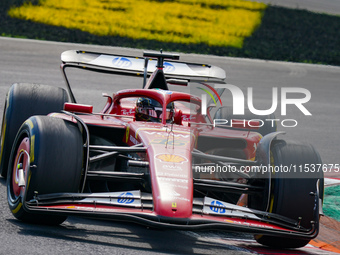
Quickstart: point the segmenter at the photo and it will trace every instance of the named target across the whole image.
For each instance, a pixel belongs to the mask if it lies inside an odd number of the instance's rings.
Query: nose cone
[[[154,209],[158,215],[167,217],[186,218],[190,217],[192,215],[193,195],[193,181],[191,171],[191,162],[185,154],[163,153],[165,154],[159,154],[155,156],[154,166],[153,187]]]
[[[187,218],[192,215],[192,207],[193,201],[192,189],[189,184],[189,180],[176,178],[169,178],[159,177],[159,192],[158,196],[154,198],[154,208],[155,212],[159,215],[168,217]]]

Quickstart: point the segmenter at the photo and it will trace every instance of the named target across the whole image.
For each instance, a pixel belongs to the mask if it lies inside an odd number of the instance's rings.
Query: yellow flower
[[[50,25],[82,30],[100,36],[118,36],[138,39],[157,40],[163,42],[170,42],[186,44],[197,44],[201,43],[213,46],[223,46],[242,47],[244,38],[249,37],[261,23],[261,19],[266,6],[265,4],[241,0],[179,0],[175,2],[142,0],[76,0],[72,1],[66,0],[41,0],[38,6],[27,3],[20,7],[10,9],[8,14],[12,17],[29,20]]]

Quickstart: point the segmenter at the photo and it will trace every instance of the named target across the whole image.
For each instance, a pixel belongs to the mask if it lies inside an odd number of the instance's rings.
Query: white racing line
[[[324,184],[326,187],[329,186],[340,185],[340,178],[325,178],[324,180]]]

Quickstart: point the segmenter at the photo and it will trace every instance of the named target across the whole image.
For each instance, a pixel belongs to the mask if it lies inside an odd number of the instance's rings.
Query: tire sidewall
[[[307,229],[311,227],[310,222],[311,221],[315,220],[315,216],[314,209],[317,202],[315,196],[311,195],[311,192],[315,193],[318,180],[323,180],[323,173],[300,173],[279,171],[274,174],[272,178],[272,196],[269,211],[275,213],[297,220],[302,217],[300,224]],[[277,140],[273,142],[272,151],[271,164],[278,166],[287,166],[294,165],[299,166],[305,164],[322,164],[322,162],[319,155],[311,145],[307,144],[301,144],[293,142],[288,142],[281,140]],[[320,194],[323,193],[322,183],[320,183]],[[294,147],[296,148],[295,153],[293,151]]]
[[[296,220],[303,228],[310,230],[313,228],[311,221],[314,221],[314,224],[318,224],[317,213],[318,203],[317,198],[323,198],[323,172],[298,173],[294,172],[276,172],[271,179],[271,193],[269,207],[268,211],[280,215]],[[321,158],[313,146],[306,144],[300,144],[293,142],[288,142],[281,140],[274,140],[271,147],[271,165],[275,166],[281,164],[285,166],[293,164],[299,165],[308,164],[322,164]],[[297,237],[293,238],[264,235],[255,235],[256,242],[267,246],[279,248],[299,248],[308,244],[311,238],[305,237],[306,238]],[[319,197],[314,194],[319,189]],[[317,189],[317,183],[319,179],[319,186]]]
[[[47,224],[55,223],[59,224],[67,217],[52,216],[46,215],[46,217],[25,211],[22,204],[24,199],[27,201],[31,200],[36,195],[40,195],[54,193],[59,193],[78,192],[80,188],[81,175],[82,171],[83,150],[82,137],[78,127],[74,124],[62,119],[45,116],[33,116],[24,122],[17,135],[11,152],[7,177],[7,196],[9,207],[14,216],[19,219],[27,222]],[[29,154],[30,156],[30,167],[26,171],[25,181],[26,181],[25,193],[15,199],[12,188],[13,169],[16,162],[17,150],[22,140],[27,137],[29,138],[30,148]],[[77,154],[69,160],[65,160],[65,154],[71,154],[72,150],[77,150]],[[60,167],[55,163],[58,162],[58,156],[61,156],[60,162]],[[70,146],[72,148],[64,148],[63,142]],[[54,144],[49,145],[50,136]],[[57,155],[53,154],[55,150]],[[62,142],[59,145],[58,141]],[[66,150],[64,155],[63,150]]]

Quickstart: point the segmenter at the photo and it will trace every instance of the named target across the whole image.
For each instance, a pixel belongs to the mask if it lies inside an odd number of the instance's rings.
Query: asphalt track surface
[[[0,178],[0,254],[94,254],[147,254],[158,253],[181,254],[185,253],[204,254],[249,254],[253,252],[260,254],[277,254],[283,251],[274,251],[262,247],[256,244],[251,235],[234,233],[209,231],[201,232],[170,231],[150,229],[134,224],[118,222],[109,222],[71,217],[59,227],[49,227],[30,225],[19,222],[12,216],[8,208],[6,198],[5,180]],[[281,116],[279,107],[275,117],[280,119],[293,118],[298,121],[298,126],[294,128],[285,128],[279,125],[279,129],[287,132],[285,139],[297,140],[310,143],[316,147],[326,164],[340,164],[339,146],[340,142],[339,129],[339,115],[340,109],[339,96],[340,67],[288,63],[256,60],[239,59],[222,57],[182,54],[180,60],[201,63],[207,63],[222,67],[227,73],[227,82],[236,85],[245,91],[247,87],[252,87],[254,91],[254,104],[259,108],[264,107],[270,108],[272,87],[296,87],[308,89],[311,93],[312,99],[305,105],[313,116],[305,116],[294,106],[288,107],[288,116]],[[4,38],[0,38],[0,109],[3,110],[5,95],[11,84],[18,82],[38,83],[56,86],[65,87],[59,68],[60,62],[60,55],[64,50],[78,49],[126,55],[142,56],[142,50],[36,41]],[[75,74],[74,80],[76,96],[80,102],[97,105],[98,110],[104,103],[100,93],[105,92],[110,94],[121,89],[136,87],[141,87],[141,79],[115,79],[105,76],[99,78],[82,72],[81,75]],[[295,251],[289,254],[331,254],[311,247]],[[222,100],[228,101],[228,96]]]

